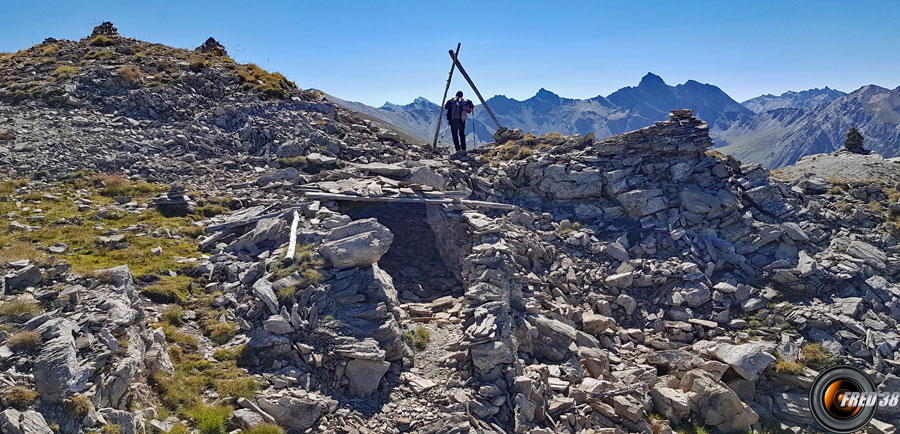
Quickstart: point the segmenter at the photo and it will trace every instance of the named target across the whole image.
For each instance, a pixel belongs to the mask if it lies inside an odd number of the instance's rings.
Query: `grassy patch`
[[[37,301],[32,301],[19,298],[0,303],[0,317],[17,318],[36,316],[43,312],[43,309]]]
[[[182,307],[176,305],[172,306],[164,312],[163,317],[164,321],[171,325],[179,326],[183,323],[182,317],[184,311]]]
[[[881,206],[878,202],[873,200],[868,203],[869,208],[873,211],[879,214],[880,214],[884,211],[883,210]]]
[[[213,64],[212,62],[203,58],[199,57],[195,57],[190,60],[190,66],[189,64],[190,69],[195,70],[200,70],[212,66]]]
[[[3,394],[3,396],[7,403],[12,407],[20,410],[24,410],[31,406],[39,395],[38,392],[22,386],[15,386]]]
[[[414,332],[404,332],[403,337],[404,341],[409,345],[418,350],[424,350],[430,341],[431,336],[429,330],[423,326],[418,326]]]
[[[233,379],[219,380],[215,382],[215,388],[221,397],[225,397],[242,398],[253,398],[256,391],[260,389],[260,384],[256,382],[253,378],[248,376],[249,377],[237,378]]]
[[[173,375],[155,374],[150,379],[150,383],[165,408],[180,415],[195,418],[191,413],[198,404],[202,404],[202,394],[208,390],[217,390],[221,394],[236,396],[231,394],[246,394],[257,385],[251,385],[247,382],[235,381],[229,381],[239,379],[243,380],[249,377],[245,370],[237,367],[238,360],[251,352],[242,346],[229,352],[229,355],[235,355],[236,360],[209,361],[203,355],[197,354],[176,346],[171,346],[169,352],[175,371]]]
[[[164,324],[162,328],[167,341],[174,343],[186,350],[192,351],[198,349],[199,343],[196,337],[190,334],[182,332],[176,328],[176,327]]]
[[[571,233],[580,230],[582,226],[580,222],[572,222],[571,225],[564,227],[561,225],[558,227],[556,231],[561,235],[563,235]]]
[[[200,434],[226,434],[225,420],[231,413],[232,407],[199,405],[189,412],[189,416],[195,421]]]
[[[36,259],[46,255],[33,247],[51,245],[57,242],[67,243],[74,254],[66,256],[75,274],[86,274],[94,270],[127,264],[137,277],[146,273],[166,273],[171,270],[179,270],[185,267],[179,259],[200,256],[195,241],[191,239],[152,236],[157,229],[165,229],[174,234],[192,230],[194,220],[203,217],[193,215],[186,217],[165,217],[154,208],[139,213],[127,212],[115,205],[111,197],[128,196],[137,202],[147,202],[155,194],[166,190],[166,186],[131,180],[115,175],[84,175],[32,191],[27,195],[36,202],[27,206],[41,209],[46,222],[66,222],[62,224],[44,224],[36,230],[27,232],[11,232],[0,230],[0,261],[10,261],[25,258]],[[117,230],[126,236],[123,245],[111,247],[99,243],[99,237],[111,230]],[[25,215],[14,201],[0,202],[0,214],[13,214],[21,223]],[[80,211],[75,201],[79,199],[88,199],[94,203],[91,209]],[[164,249],[165,255],[157,256],[150,254],[150,250],[158,246]],[[8,182],[0,185],[2,189],[15,191],[15,184]],[[42,197],[49,192],[59,200],[49,200]],[[141,231],[123,230],[134,226],[141,227]],[[106,207],[105,215],[98,214],[99,207]],[[95,228],[100,216],[103,228]]]
[[[204,227],[200,226],[191,225],[187,226],[181,228],[180,231],[182,235],[192,238],[198,238],[203,235],[205,231]]]
[[[798,375],[804,372],[806,368],[806,365],[800,362],[793,362],[787,361],[780,356],[781,355],[776,355],[776,360],[774,366],[776,372],[783,373]]]
[[[116,424],[106,424],[101,428],[100,433],[103,434],[121,434],[122,430],[120,425]]]
[[[176,423],[169,431],[164,434],[190,434],[190,429],[185,425],[181,423]],[[161,410],[164,410],[164,407],[160,407]],[[162,419],[161,415],[159,418]]]
[[[58,45],[51,43],[49,44],[45,44],[40,47],[41,53],[41,54],[46,55],[48,55],[57,52],[59,49]]]
[[[249,63],[245,65],[237,65],[235,68],[238,75],[244,83],[245,87],[252,88],[259,92],[262,97],[272,99],[283,99],[290,95],[290,91],[297,88],[296,84],[288,80],[280,73],[270,73],[264,70],[253,63]]]
[[[45,256],[44,253],[36,249],[32,243],[13,239],[5,241],[0,241],[0,266],[4,266],[13,261],[24,259],[33,260],[41,258]]]
[[[89,44],[93,46],[109,46],[113,44],[113,39],[103,35],[96,35],[89,39]]]
[[[110,197],[123,196],[147,196],[160,193],[167,190],[167,186],[158,184],[154,184],[143,181],[133,181],[120,175],[110,174],[100,174],[92,176],[91,180],[96,186],[100,187],[99,194]]]
[[[119,67],[118,73],[121,76],[133,86],[139,85],[141,82],[142,75],[141,71],[138,67],[131,65]]]
[[[216,349],[213,353],[213,357],[219,361],[237,360],[241,353],[245,347],[244,345],[240,345],[232,348],[222,348]]]
[[[900,201],[900,192],[896,188],[890,187],[882,187],[882,192],[886,195],[888,202],[893,203]]]
[[[7,342],[8,347],[13,350],[31,352],[36,352],[42,346],[43,342],[41,334],[35,331],[22,331],[15,333],[8,337]]]
[[[191,277],[182,275],[172,276],[166,275],[161,277],[158,281],[142,289],[140,294],[157,303],[174,303],[185,300],[189,294],[189,289],[191,282]]]
[[[244,434],[285,434],[285,432],[282,428],[277,425],[273,424],[262,424],[248,430],[242,430],[241,433]]]
[[[78,67],[74,66],[58,66],[51,74],[53,78],[60,79],[67,79],[76,77],[78,74]]]
[[[205,217],[213,217],[221,214],[228,213],[229,209],[221,205],[215,204],[209,204],[197,210],[201,214]]]
[[[510,141],[505,144],[493,149],[488,153],[488,157],[492,160],[501,160],[505,161],[512,160],[521,160],[526,158],[532,154],[532,149],[526,146],[517,144],[513,141]]]
[[[237,327],[234,323],[226,322],[209,322],[204,328],[210,339],[219,346],[227,343],[237,334]]]
[[[673,429],[675,433],[682,434],[709,434],[706,428],[702,425],[696,423],[680,426]]]
[[[273,273],[275,278],[278,279],[289,276],[295,272],[299,274],[304,270],[314,270],[319,269],[324,265],[324,261],[316,256],[316,246],[313,244],[298,244],[295,250],[295,254],[293,260],[286,258],[273,262],[269,267],[269,271]]]
[[[303,167],[307,165],[307,160],[302,156],[297,156],[293,157],[278,158],[276,161],[282,166],[291,167]]]
[[[84,418],[93,408],[92,402],[85,395],[77,394],[63,401],[63,407],[68,413],[78,419]]]
[[[824,368],[835,362],[832,354],[821,345],[817,343],[808,343],[801,348],[801,352],[806,363],[811,366],[817,368]]]

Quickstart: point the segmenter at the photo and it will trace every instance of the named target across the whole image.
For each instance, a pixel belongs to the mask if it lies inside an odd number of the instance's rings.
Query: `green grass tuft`
[[[190,417],[196,422],[200,434],[226,434],[225,419],[230,415],[232,410],[230,407],[216,406],[198,405],[189,412]]]
[[[277,425],[273,424],[262,424],[253,428],[246,430],[241,431],[242,434],[285,434],[285,432],[282,428]]]
[[[406,343],[411,346],[418,350],[424,350],[427,346],[430,341],[431,337],[429,330],[423,326],[418,326],[414,333],[407,332],[403,334],[403,338]]]
[[[191,281],[191,277],[182,275],[172,276],[165,275],[161,277],[158,281],[142,289],[140,293],[152,301],[159,303],[175,303],[185,300],[189,294],[189,288]]]

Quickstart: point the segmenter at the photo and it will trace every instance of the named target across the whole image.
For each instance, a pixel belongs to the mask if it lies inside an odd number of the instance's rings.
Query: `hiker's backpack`
[[[448,120],[461,119],[463,118],[463,113],[465,105],[464,100],[455,98],[450,100],[450,108],[447,114]]]

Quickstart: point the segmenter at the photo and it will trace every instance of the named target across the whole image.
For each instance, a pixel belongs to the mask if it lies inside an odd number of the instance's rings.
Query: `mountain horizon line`
[[[563,100],[568,100],[573,101],[578,100],[582,101],[595,100],[599,98],[607,98],[623,89],[633,88],[637,87],[646,82],[652,83],[657,81],[662,84],[669,85],[661,76],[652,72],[647,72],[641,79],[637,86],[625,86],[607,95],[599,94],[595,96],[587,98],[566,97],[559,94],[542,86],[531,96],[523,99],[509,97],[501,93],[495,94],[485,100],[488,101],[497,98],[519,102],[523,102],[534,99],[543,94],[555,96]],[[826,85],[820,88],[818,87],[812,87],[800,90],[787,90],[780,93],[765,93],[743,101],[738,102],[744,104],[757,98],[764,97],[784,97],[796,94],[813,91],[835,91],[845,95],[855,91],[845,91]],[[381,109],[396,106],[404,107],[414,105],[418,102],[423,101],[437,105],[437,103],[424,96],[418,96],[408,103],[398,103],[387,100],[382,104],[378,106],[371,106]],[[703,82],[693,79],[689,79],[682,83],[674,86],[684,86],[692,84],[696,84],[714,87],[721,90],[719,86],[707,82]],[[891,90],[892,88],[872,83],[860,86],[857,90],[872,86],[880,89]],[[466,96],[477,103],[477,97],[473,98]],[[448,99],[452,96],[452,92],[448,95]]]

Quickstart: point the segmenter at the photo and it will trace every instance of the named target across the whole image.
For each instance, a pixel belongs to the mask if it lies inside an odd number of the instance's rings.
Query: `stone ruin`
[[[224,46],[217,41],[213,37],[209,37],[202,45],[199,46],[194,50],[203,53],[210,53],[221,56],[228,56],[227,52]]]
[[[848,130],[843,149],[850,152],[861,154],[867,154],[870,152],[863,148],[864,138],[862,134],[852,125]]]
[[[91,37],[100,36],[98,35],[109,36],[119,36],[117,29],[111,22],[107,21],[95,26],[92,32]]]

